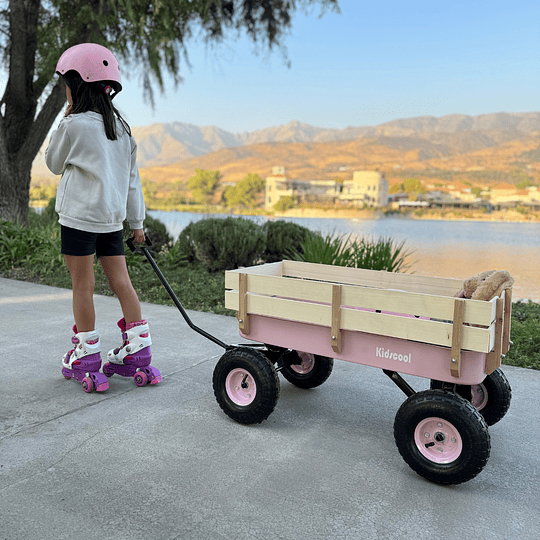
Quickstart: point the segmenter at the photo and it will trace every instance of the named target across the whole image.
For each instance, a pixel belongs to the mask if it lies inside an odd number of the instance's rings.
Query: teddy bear
[[[484,300],[488,301],[497,296],[501,296],[503,290],[513,287],[514,280],[507,271],[490,270],[482,272],[463,281],[463,288],[454,296],[461,298],[480,300]]]

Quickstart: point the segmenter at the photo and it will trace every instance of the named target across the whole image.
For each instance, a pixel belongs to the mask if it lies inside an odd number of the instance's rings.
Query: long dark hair
[[[103,119],[106,137],[111,140],[117,140],[118,136],[116,119],[118,118],[124,130],[131,136],[131,131],[129,126],[112,103],[112,100],[107,90],[111,88],[106,81],[90,82],[84,82],[78,72],[74,70],[70,70],[62,76],[71,93],[73,102],[71,113],[76,114],[91,111],[100,113]]]

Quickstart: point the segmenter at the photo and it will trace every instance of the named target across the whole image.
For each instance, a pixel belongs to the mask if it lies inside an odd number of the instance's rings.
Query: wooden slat
[[[248,275],[243,273],[239,275],[239,304],[237,314],[237,318],[239,322],[239,328],[244,334],[249,335],[250,331],[250,324],[248,312]]]
[[[341,330],[347,330],[358,331],[439,345],[451,348],[452,332],[452,324],[443,322],[391,315],[341,307]],[[331,325],[332,311],[331,305],[302,302],[280,298],[247,294],[247,307],[248,313],[297,321],[329,327]],[[480,328],[472,326],[463,326],[462,349],[488,353],[490,349],[490,329]],[[239,310],[238,291],[226,291],[225,300],[225,306],[229,309]]]
[[[502,349],[503,345],[502,341],[503,329],[504,307],[504,298],[497,298],[497,314],[495,324],[495,344],[493,350],[487,355],[486,362],[486,374],[490,374],[501,366]]]
[[[421,292],[446,296],[454,296],[462,287],[462,280],[447,278],[420,276],[413,274],[397,273],[351,268],[294,261],[283,261],[283,276],[295,277],[299,278],[359,285],[385,289],[399,289],[411,292]]]
[[[272,263],[234,270],[229,270],[225,272],[225,288],[238,289],[238,277],[240,273],[244,273],[259,275],[282,276],[283,262],[275,262],[277,263]]]
[[[341,317],[341,285],[332,285],[332,309],[331,332],[331,345],[334,352],[340,354],[342,351]]]
[[[341,290],[341,302],[343,306],[385,311],[435,319],[452,320],[454,311],[454,298],[398,291],[381,290],[351,285],[342,285]],[[250,275],[249,284],[249,293],[260,294],[313,302],[332,303],[332,284],[325,282],[316,282],[291,278],[254,275]],[[473,300],[465,300],[464,323],[485,326],[489,326],[495,318],[495,300],[489,302]],[[235,282],[231,280],[229,288],[238,289],[238,273]]]
[[[451,355],[450,372],[453,377],[460,377],[461,373],[461,352],[463,332],[463,324],[464,300],[460,299],[455,299],[454,304],[454,312],[452,330],[452,342]]]
[[[504,312],[503,333],[502,354],[506,354],[509,350],[510,346],[511,318],[512,308],[512,289],[506,289],[504,295]]]

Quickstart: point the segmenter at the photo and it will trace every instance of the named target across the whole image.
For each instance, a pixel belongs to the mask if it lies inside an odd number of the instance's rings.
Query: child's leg
[[[124,256],[118,255],[114,256],[103,256],[99,259],[109,282],[110,287],[119,299],[124,317],[117,323],[122,333],[123,343],[121,347],[108,352],[108,361],[103,367],[103,373],[110,376],[116,373],[125,376],[134,377],[135,382],[139,387],[149,383],[153,385],[160,383],[162,379],[160,371],[150,365],[151,361],[150,347],[152,342],[147,321],[142,319],[140,302],[129,277]]]
[[[131,282],[126,265],[125,256],[103,256],[99,258],[101,264],[109,283],[110,287],[114,294],[118,297],[126,323],[141,321],[142,317],[140,302]]]
[[[89,332],[95,330],[95,313],[93,301],[93,296],[95,284],[94,270],[93,266],[94,260],[94,255],[80,256],[65,255],[65,261],[72,278],[73,298],[73,309],[74,317],[78,332]]]

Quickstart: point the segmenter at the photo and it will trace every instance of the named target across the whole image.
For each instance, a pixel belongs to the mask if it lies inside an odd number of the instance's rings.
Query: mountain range
[[[434,160],[447,160],[484,151],[492,152],[499,147],[504,148],[518,140],[524,141],[524,151],[533,152],[540,146],[540,112],[521,113],[497,113],[474,116],[456,114],[439,117],[427,116],[396,120],[376,126],[353,126],[342,129],[321,128],[296,121],[284,125],[243,133],[232,133],[215,126],[197,126],[180,122],[162,123],[132,128],[138,144],[138,163],[146,177],[163,176],[180,178],[186,174],[191,175],[196,167],[219,169],[223,176],[232,175],[228,179],[235,182],[248,172],[256,172],[263,176],[269,173],[273,165],[285,165],[289,171],[296,169],[298,177],[325,177],[338,171],[340,167],[366,168],[407,165]],[[44,162],[44,147],[34,162],[33,176],[50,176]]]

